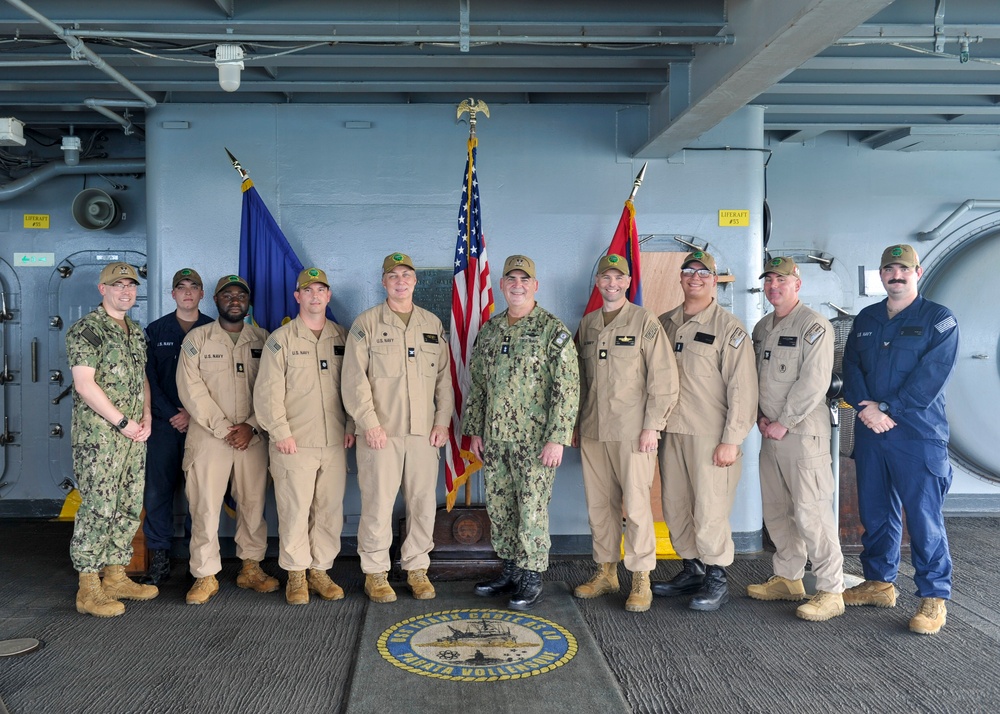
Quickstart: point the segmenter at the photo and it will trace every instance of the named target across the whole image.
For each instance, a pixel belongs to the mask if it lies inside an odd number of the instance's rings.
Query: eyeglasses
[[[138,283],[130,283],[116,282],[108,286],[117,292],[128,291],[136,291],[138,287]]]
[[[707,278],[715,274],[713,271],[707,269],[681,268],[681,275],[685,277],[692,277],[696,275],[701,278]]]

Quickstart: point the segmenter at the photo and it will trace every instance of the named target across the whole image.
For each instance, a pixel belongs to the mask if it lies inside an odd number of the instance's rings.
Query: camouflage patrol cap
[[[617,270],[627,276],[631,274],[628,262],[623,256],[616,254],[609,254],[601,258],[598,265],[597,274],[600,275],[611,269]]]
[[[225,288],[231,285],[235,285],[241,287],[250,295],[250,289],[248,283],[241,277],[232,273],[231,275],[223,276],[217,283],[213,296],[215,296]]]
[[[123,262],[114,262],[105,266],[100,273],[99,284],[111,285],[122,279],[130,279],[139,284],[139,277],[135,268],[130,264]]]
[[[330,288],[329,280],[324,270],[315,267],[311,267],[302,270],[299,274],[297,280],[297,290],[300,290],[314,283],[321,283]]]
[[[175,288],[184,280],[189,280],[199,288],[203,288],[203,282],[201,277],[198,272],[191,268],[182,268],[174,274],[172,282],[172,287]]]
[[[386,256],[383,262],[383,274],[388,273],[396,267],[401,265],[416,270],[411,259],[408,255],[397,252]]]
[[[520,270],[526,273],[530,278],[535,279],[536,275],[535,262],[530,258],[523,255],[511,255],[505,261],[503,269],[503,275],[505,276],[514,270]]]
[[[714,273],[717,273],[716,262],[712,255],[705,251],[698,250],[688,253],[685,257],[681,267],[683,269],[693,262],[699,262]]]
[[[774,257],[765,264],[764,272],[758,277],[762,279],[769,273],[784,276],[789,276],[800,277],[800,271],[793,258],[786,256]]]
[[[910,245],[904,244],[898,244],[886,248],[882,254],[880,269],[892,264],[899,264],[905,267],[912,268],[919,267],[919,259],[917,253]]]

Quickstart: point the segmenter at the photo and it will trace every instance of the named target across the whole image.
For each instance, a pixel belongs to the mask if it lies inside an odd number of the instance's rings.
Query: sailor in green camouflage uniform
[[[476,584],[476,595],[513,594],[508,604],[512,609],[527,610],[542,599],[541,573],[547,570],[550,543],[548,510],[556,468],[561,463],[564,445],[570,444],[579,404],[580,388],[577,352],[569,331],[559,319],[535,304],[534,296],[538,286],[533,260],[518,254],[507,258],[500,286],[509,308],[487,322],[478,335],[470,364],[471,382],[462,431],[471,437],[471,450],[483,460],[487,508],[491,522],[493,547],[504,562],[504,572],[493,581]]]
[[[139,282],[135,267],[118,261],[103,268],[98,287],[103,299],[100,306],[73,325],[66,334],[67,357],[72,370],[75,393],[72,420],[73,465],[82,499],[77,515],[70,550],[73,566],[81,575],[76,604],[79,613],[111,618],[125,611],[120,599],[147,600],[159,594],[155,586],[135,584],[123,572],[132,557],[132,540],[139,526],[143,495],[146,444],[152,425],[149,385],[145,375],[146,349],[142,328],[127,316],[127,311],[135,304]],[[98,573],[103,567],[105,576],[102,584]]]

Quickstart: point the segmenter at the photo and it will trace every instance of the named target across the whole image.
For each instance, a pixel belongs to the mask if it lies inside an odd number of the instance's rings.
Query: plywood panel
[[[653,313],[659,315],[675,307],[683,301],[683,295],[680,285],[679,272],[685,253],[677,252],[642,252],[641,257],[643,300],[643,305]],[[663,522],[659,468],[657,464],[651,494],[651,504],[655,521]]]

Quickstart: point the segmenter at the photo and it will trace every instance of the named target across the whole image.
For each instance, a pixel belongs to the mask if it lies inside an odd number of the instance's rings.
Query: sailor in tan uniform
[[[799,618],[821,622],[844,613],[843,561],[834,509],[834,481],[831,466],[831,436],[830,413],[825,403],[834,361],[833,330],[828,320],[799,301],[800,270],[791,257],[775,257],[767,263],[763,275],[765,296],[775,310],[758,322],[752,334],[759,375],[758,427],[763,437],[760,453],[760,475],[764,523],[777,549],[772,559],[774,574],[766,583],[747,586],[748,596],[761,600],[801,600],[807,597],[802,583],[806,562],[810,559],[816,580],[816,596],[795,611]]]
[[[583,316],[577,335],[581,377],[581,408],[577,427],[593,547],[593,556],[598,568],[592,579],[574,590],[575,597],[591,598],[619,590],[617,567],[620,557],[623,503],[626,516],[625,539],[625,568],[633,573],[631,592],[626,602],[626,610],[636,612],[648,611],[652,598],[648,573],[656,567],[656,541],[650,500],[659,436],[678,397],[677,368],[670,345],[655,315],[627,300],[627,291],[631,283],[630,268],[625,258],[611,253],[599,261],[595,283],[603,299],[602,308]]]
[[[392,514],[396,497],[402,487],[408,517],[400,554],[402,568],[407,571],[407,583],[416,599],[432,599],[436,594],[427,574],[433,542],[440,449],[446,442],[454,405],[448,346],[440,319],[412,303],[417,276],[410,256],[396,252],[384,258],[382,283],[388,296],[385,302],[362,313],[351,327],[344,360],[343,403],[356,424],[359,482],[362,504],[358,535],[358,550],[365,579],[365,592],[374,603],[393,602],[397,596],[387,580],[390,563],[389,550],[392,540]]]
[[[310,590],[328,601],[344,598],[343,590],[327,574],[340,550],[346,473],[346,449],[354,444],[353,426],[346,417],[340,395],[341,373],[346,333],[343,327],[327,319],[326,312],[331,296],[327,274],[318,268],[306,268],[299,275],[294,296],[301,309],[297,317],[273,332],[266,344],[254,399],[259,421],[270,437],[270,460],[279,520],[279,565],[288,572],[285,601],[293,605],[308,604]]]
[[[704,611],[716,610],[729,599],[725,567],[734,560],[734,547],[729,519],[741,471],[741,446],[756,418],[757,382],[751,341],[742,323],[714,300],[718,281],[715,258],[705,251],[696,251],[684,256],[680,279],[685,301],[672,311],[659,316],[673,347],[679,373],[680,394],[678,404],[669,417],[659,455],[663,510],[674,548],[683,560],[683,570],[669,582],[652,584],[653,594],[664,596],[693,594],[688,607]]]
[[[232,480],[232,494],[237,504],[236,554],[244,561],[236,585],[264,593],[277,591],[280,583],[259,568],[267,548],[267,524],[263,515],[267,482],[267,444],[255,416],[252,394],[267,331],[244,321],[249,309],[249,287],[244,279],[234,274],[219,279],[214,295],[219,317],[217,321],[190,330],[182,344],[177,371],[178,396],[190,416],[183,463],[192,525],[190,548],[190,571],[196,580],[185,597],[188,604],[203,605],[220,590],[215,576],[221,569],[218,533],[220,514],[228,483]]]

